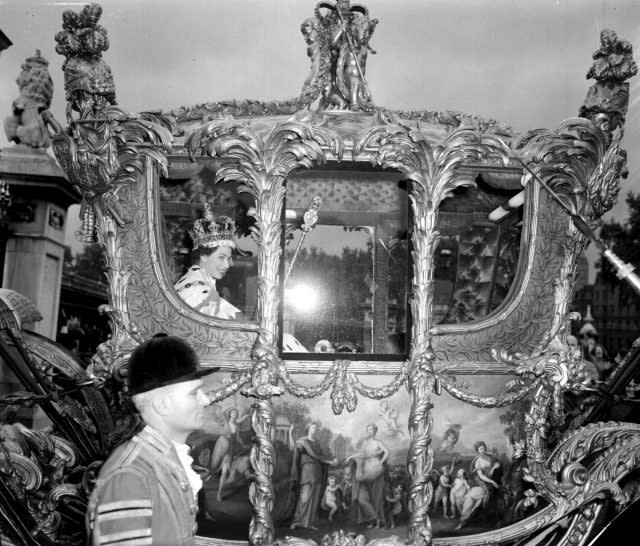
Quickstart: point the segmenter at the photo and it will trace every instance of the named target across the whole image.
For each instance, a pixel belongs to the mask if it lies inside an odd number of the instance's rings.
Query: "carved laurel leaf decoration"
[[[438,376],[442,386],[446,391],[457,399],[469,404],[479,407],[490,408],[504,407],[524,398],[531,393],[536,386],[536,382],[531,382],[505,393],[494,395],[483,395],[469,392],[467,389],[457,386],[451,381],[442,376]]]
[[[241,387],[250,381],[251,377],[250,372],[237,373],[237,371],[231,381],[218,389],[206,392],[210,403],[211,404],[219,402],[238,391]]]

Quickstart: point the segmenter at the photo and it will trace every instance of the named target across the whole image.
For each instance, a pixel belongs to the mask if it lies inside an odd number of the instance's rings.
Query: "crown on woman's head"
[[[208,203],[204,202],[204,217],[195,221],[189,233],[193,241],[193,250],[200,248],[212,248],[218,246],[226,246],[235,247],[234,235],[236,230],[236,223],[232,218],[226,217],[221,217],[215,218]]]

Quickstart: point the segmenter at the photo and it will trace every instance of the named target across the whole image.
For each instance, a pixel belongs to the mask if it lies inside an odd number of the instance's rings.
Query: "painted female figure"
[[[234,459],[246,446],[240,437],[239,433],[242,429],[247,430],[250,426],[248,422],[244,427],[240,425],[246,422],[250,416],[249,412],[240,418],[237,408],[230,408],[224,411],[220,411],[216,412],[216,418],[223,427],[223,432],[217,439],[212,451],[209,467],[210,471],[214,473],[220,470],[220,476],[217,494],[217,500],[222,502],[222,495],[223,489],[230,476],[231,472],[232,463]]]
[[[493,473],[501,466],[499,462],[494,460],[492,456],[487,452],[486,444],[482,441],[474,443],[474,448],[478,454],[473,460],[470,466],[469,476],[472,482],[470,489],[463,499],[460,520],[458,529],[463,527],[480,506],[486,508],[491,498],[500,487],[493,477]]]
[[[317,530],[317,525],[320,505],[324,488],[327,481],[328,466],[337,464],[337,459],[330,459],[324,452],[321,445],[316,438],[317,424],[312,422],[308,425],[307,434],[293,442],[293,425],[289,428],[290,443],[293,447],[294,453],[291,477],[291,492],[295,497],[295,510],[289,529],[300,527]]]
[[[389,450],[384,443],[376,438],[378,427],[372,423],[366,426],[367,435],[362,441],[359,452],[347,459],[355,462],[354,480],[352,490],[352,508],[354,506],[358,524],[367,523],[369,528],[378,528],[384,525],[386,521],[385,512],[385,478],[386,462],[390,454]]]

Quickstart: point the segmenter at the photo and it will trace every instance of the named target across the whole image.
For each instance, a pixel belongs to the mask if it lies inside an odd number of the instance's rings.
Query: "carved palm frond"
[[[104,107],[101,113],[110,123],[113,128],[113,137],[116,144],[118,160],[118,169],[112,184],[117,185],[134,182],[137,175],[142,174],[147,157],[151,159],[161,170],[162,174],[167,176],[168,163],[166,154],[171,152],[171,146],[173,138],[171,130],[171,122],[160,114],[147,113],[139,115],[130,113],[117,105]]]
[[[527,133],[518,139],[513,147],[521,149],[521,159],[526,164],[552,188],[557,191],[569,206],[575,208],[576,204],[573,198],[575,194],[588,195],[588,186],[590,177],[606,153],[606,135],[590,121],[583,118],[572,118],[565,121],[555,130],[538,130]],[[526,184],[532,176],[526,174],[523,180]]]
[[[221,166],[216,173],[215,181],[234,180],[241,183],[240,191],[247,191],[257,197],[265,191],[273,190],[272,184],[278,184],[296,168],[309,168],[324,163],[325,158],[324,148],[329,150],[340,160],[342,156],[343,145],[341,140],[333,133],[321,126],[322,120],[309,111],[293,116],[290,120],[275,125],[269,133],[263,134],[238,122],[224,123],[217,121],[210,122],[189,135],[186,140],[186,146],[192,158],[197,151],[202,151],[211,156],[228,158],[236,161]]]
[[[414,193],[424,198],[432,204],[436,204],[449,196],[456,187],[474,183],[469,177],[461,174],[458,167],[467,161],[478,160],[493,153],[499,153],[506,163],[508,156],[508,148],[499,138],[484,135],[474,130],[465,128],[454,131],[439,145],[431,145],[421,128],[412,129],[403,125],[380,125],[362,132],[356,138],[353,151],[354,158],[360,155],[368,149],[374,149],[371,159],[371,164],[398,170],[415,183]]]

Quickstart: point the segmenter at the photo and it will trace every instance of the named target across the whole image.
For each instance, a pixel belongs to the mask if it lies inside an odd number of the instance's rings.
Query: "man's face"
[[[228,246],[223,246],[216,248],[213,253],[205,257],[200,257],[200,264],[210,276],[217,280],[222,279],[226,274],[233,262],[232,255],[232,249]]]
[[[166,413],[164,417],[168,425],[177,432],[182,433],[189,433],[202,428],[204,424],[204,407],[209,404],[209,400],[202,389],[203,381],[200,379],[178,383],[164,388],[167,391],[164,393]]]

